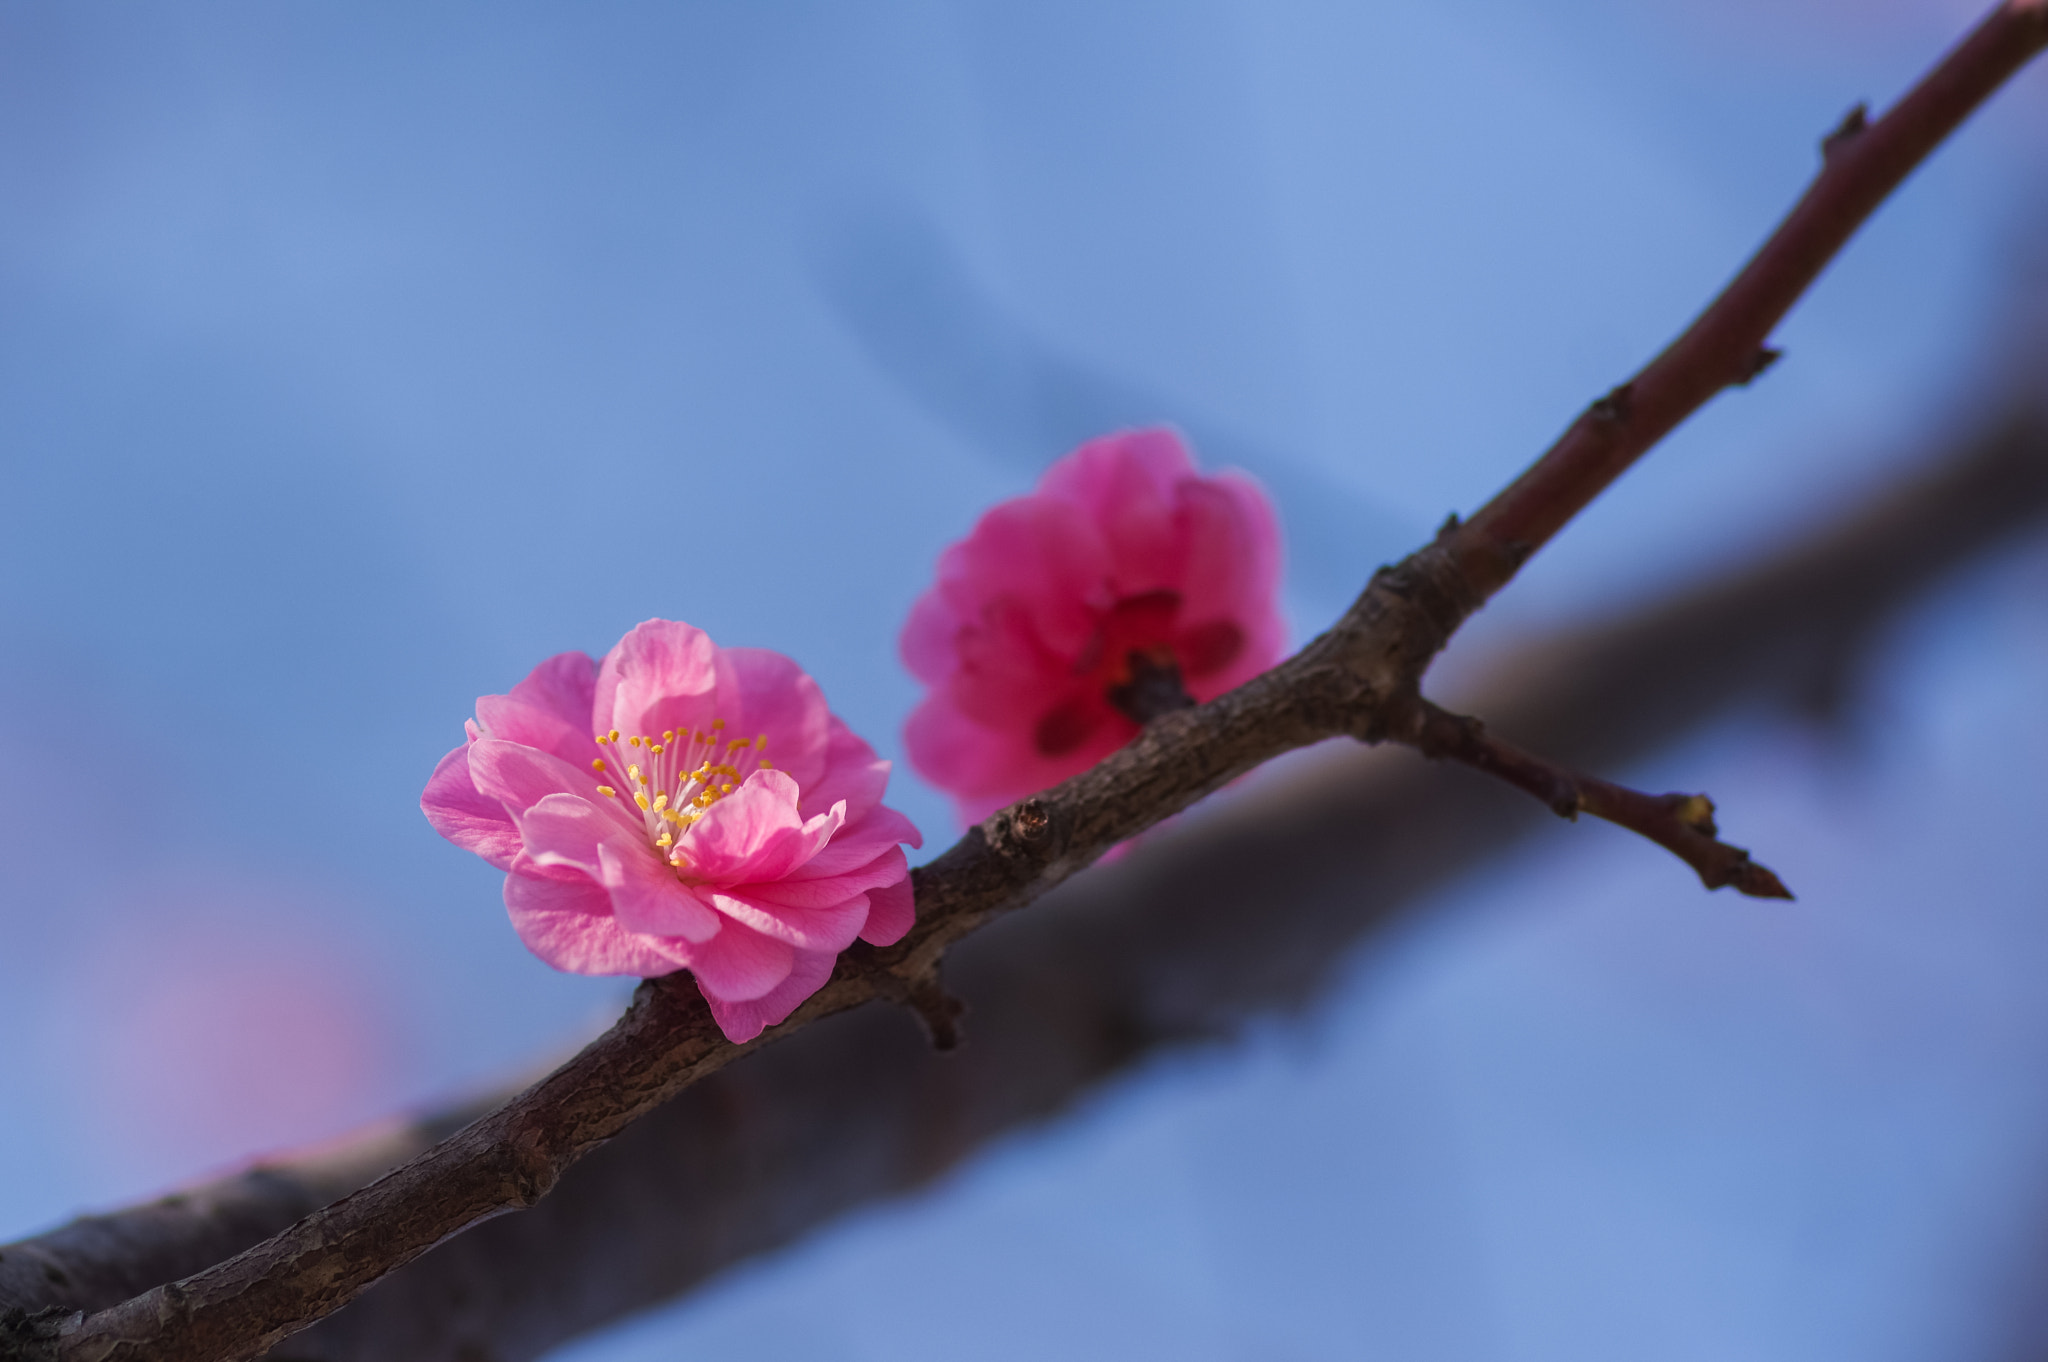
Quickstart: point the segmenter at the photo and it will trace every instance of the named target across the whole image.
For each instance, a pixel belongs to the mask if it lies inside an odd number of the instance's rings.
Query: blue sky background
[[[654,614],[795,655],[885,751],[915,697],[893,639],[939,548],[1074,441],[1113,425],[1165,419],[1275,488],[1295,556],[1289,607],[1304,634],[1452,509],[1470,510],[1696,310],[1792,199],[1847,105],[1897,94],[1967,19],[1957,4],[1345,4],[1326,1],[722,3],[663,5],[0,5],[0,1010],[0,1237],[508,1074],[604,1022],[625,987],[551,974],[511,937],[489,869],[431,834],[415,800],[473,703],[565,647],[597,651]],[[1731,903],[1620,833],[1563,825],[1446,896],[1424,926],[1362,958],[1338,997],[1235,1048],[1166,1060],[1058,1128],[1014,1140],[925,1199],[861,1217],[680,1307],[571,1350],[578,1362],[685,1357],[1950,1358],[1983,1354],[2048,1227],[2041,767],[2048,758],[2048,560],[2037,546],[1984,565],[1894,628],[1845,744],[1745,715],[1628,776],[1715,793],[1729,829],[1802,892],[1796,908]],[[2003,364],[1993,337],[2048,159],[2048,82],[2036,69],[1906,188],[1779,334],[1788,360],[1684,429],[1535,564],[1454,657],[1656,592],[1784,537],[1934,443]],[[945,803],[903,772],[894,798],[944,845]]]

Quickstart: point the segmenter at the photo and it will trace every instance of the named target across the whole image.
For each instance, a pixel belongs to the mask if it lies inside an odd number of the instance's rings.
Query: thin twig
[[[1498,778],[1536,797],[1561,817],[1574,821],[1581,811],[1622,826],[1671,851],[1693,869],[1708,890],[1731,886],[1749,897],[1788,899],[1793,897],[1774,872],[1752,860],[1746,850],[1718,841],[1713,802],[1704,794],[1649,795],[1611,782],[1569,771],[1496,737],[1478,719],[1453,714],[1417,697],[1409,725],[1389,738],[1413,746],[1430,758],[1456,761]]]
[[[946,947],[998,916],[1024,906],[1104,853],[1275,755],[1336,735],[1379,741],[1450,636],[1541,545],[1654,442],[1725,385],[1751,373],[1770,329],[1875,205],[1984,98],[2048,41],[2048,0],[2007,0],[1887,116],[1832,148],[1820,178],[1760,254],[1690,330],[1630,385],[1595,406],[1555,448],[1476,516],[1394,567],[1381,570],[1337,625],[1281,666],[1205,706],[1163,715],[1095,769],[989,819],[915,876],[919,923],[903,942],[840,971],[786,1023],[744,1047],[723,1041],[689,980],[673,976],[644,983],[620,1023],[553,1075],[401,1169],[226,1262],[68,1325],[48,1355],[76,1362],[242,1362],[339,1307],[376,1280],[477,1221],[534,1204],[570,1164],[660,1102],[767,1040],[878,996],[877,965],[915,989],[933,979]]]

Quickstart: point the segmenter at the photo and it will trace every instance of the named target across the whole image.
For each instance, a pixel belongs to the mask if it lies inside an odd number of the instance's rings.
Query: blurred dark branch
[[[1227,1036],[1251,1016],[1314,998],[1360,939],[1384,930],[1418,899],[1543,826],[1538,807],[1502,787],[1391,752],[1336,749],[1309,770],[1246,792],[1047,897],[1037,908],[963,944],[948,963],[949,981],[972,1005],[973,1044],[937,1057],[895,1010],[865,1009],[811,1030],[692,1089],[584,1160],[534,1210],[494,1220],[437,1248],[273,1355],[310,1362],[515,1362],[684,1291],[731,1264],[789,1243],[849,1208],[918,1188],[1005,1131],[1048,1116],[1163,1046]],[[1497,660],[1495,694],[1476,697],[1502,729],[1578,765],[1625,765],[1739,705],[1765,703],[1805,713],[1840,696],[1881,624],[1951,570],[2048,520],[2048,421],[2032,407],[1990,427],[1973,442],[1772,556],[1610,625],[1546,642]],[[227,1257],[418,1152],[496,1103],[481,1103],[308,1158],[277,1163],[158,1202],[83,1220],[0,1251],[0,1306],[68,1312],[102,1308]],[[1257,890],[1262,930],[1243,932],[1243,896]]]
[[[876,998],[932,1001],[941,957],[956,943],[1052,889],[1111,849],[1279,754],[1340,735],[1378,743],[1411,714],[1424,672],[1463,622],[1542,544],[1641,453],[1722,387],[1754,375],[1768,331],[1874,206],[1965,116],[2048,39],[2045,0],[2006,0],[1883,120],[1837,133],[1815,186],[1759,254],[1698,322],[1632,382],[1599,402],[1553,450],[1477,515],[1375,577],[1332,629],[1268,673],[1205,705],[1162,714],[1096,768],[990,818],[915,875],[918,923],[898,946],[847,951],[830,981],[785,1023],[747,1046],[725,1042],[687,976],[645,981],[616,1026],[540,1082],[381,1179],[319,1210],[237,1256],[84,1317],[40,1321],[37,1337],[0,1338],[9,1353],[95,1362],[132,1357],[164,1362],[241,1362],[339,1309],[377,1281],[460,1231],[505,1212],[533,1207],[576,1162],[670,1099],[763,1044]],[[1271,892],[1269,866],[1259,861],[1262,896]]]

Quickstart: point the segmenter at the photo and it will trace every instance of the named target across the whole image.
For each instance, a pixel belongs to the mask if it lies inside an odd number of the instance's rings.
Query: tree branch
[[[915,876],[919,921],[897,947],[849,952],[824,988],[764,1038],[739,1047],[723,1040],[687,977],[646,981],[619,1022],[578,1056],[511,1101],[399,1169],[230,1260],[58,1328],[58,1338],[27,1345],[64,1359],[150,1358],[160,1362],[240,1362],[337,1309],[375,1281],[472,1224],[537,1202],[571,1164],[667,1099],[767,1041],[879,996],[930,996],[946,948],[1057,885],[1110,849],[1280,753],[1338,735],[1377,743],[1405,713],[1427,667],[1458,627],[1542,544],[1644,451],[1725,385],[1753,374],[1767,332],[1880,200],[1976,106],[2048,40],[2045,0],[2007,0],[1881,121],[1834,138],[1821,176],[1779,230],[1701,319],[1630,383],[1595,405],[1548,454],[1486,507],[1395,567],[1382,569],[1333,629],[1272,671],[1203,706],[1163,714],[1098,767],[990,818]]]
[[[1290,780],[1244,789],[1191,827],[1150,836],[1128,859],[1063,886],[1031,912],[964,944],[947,962],[948,981],[973,1003],[974,1045],[938,1059],[888,1010],[874,1008],[814,1029],[699,1085],[585,1160],[535,1210],[494,1220],[441,1246],[274,1354],[278,1362],[519,1362],[617,1317],[667,1298],[744,1257],[778,1247],[854,1204],[917,1187],[1004,1130],[1048,1114],[1160,1046],[1227,1034],[1252,1014],[1312,997],[1351,944],[1422,894],[1539,824],[1535,805],[1457,772],[1382,753],[1341,750]],[[1878,623],[1946,570],[2048,517],[2048,423],[2022,411],[1780,555],[1611,625],[1521,651],[1490,670],[1512,687],[1479,700],[1508,729],[1583,766],[1624,764],[1736,704],[1763,700],[1813,710],[1815,697],[1836,695]],[[374,1132],[354,1145],[265,1168],[0,1248],[0,1310],[96,1310],[220,1260],[384,1171],[481,1113],[475,1103],[419,1126]],[[1241,931],[1242,866],[1260,865],[1262,931]]]
[[[1604,780],[1567,771],[1490,734],[1479,720],[1451,713],[1416,696],[1409,721],[1398,728],[1393,738],[1432,759],[1456,761],[1502,780],[1536,797],[1560,817],[1574,821],[1581,811],[1626,828],[1666,848],[1692,867],[1708,890],[1731,886],[1750,897],[1789,899],[1793,897],[1774,873],[1751,859],[1747,851],[1718,841],[1712,800],[1701,794],[1648,795]]]
[[[1983,101],[2048,43],[2048,4],[2041,0],[2005,0],[1880,120],[1869,122],[1861,104],[1823,142],[1823,169],[1785,220],[1697,320],[1635,376],[1592,404],[1541,458],[1469,520],[1456,536],[1452,550],[1467,578],[1484,599],[1506,583],[1521,564],[1655,444],[1725,387],[1751,383],[1779,357],[1765,345],[1777,325],[1864,221]]]

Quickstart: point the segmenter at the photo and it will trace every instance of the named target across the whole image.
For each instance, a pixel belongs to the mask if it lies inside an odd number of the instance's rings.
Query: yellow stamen
[[[620,735],[618,730],[613,729],[608,732],[608,740],[612,743],[616,743],[619,739]]]
[[[673,837],[668,832],[663,832],[661,836],[656,839],[655,845],[661,847],[667,847],[673,845]]]
[[[613,787],[601,785],[597,788],[599,793],[608,798],[615,798],[617,792]]]
[[[713,719],[712,728],[714,732],[722,730],[725,726],[725,721],[721,719]]]
[[[657,810],[664,809],[668,803],[669,797],[666,793],[661,793],[656,795],[652,806]]]
[[[606,768],[604,760],[601,758],[593,760],[592,765],[593,770],[603,772]]]
[[[664,743],[673,741],[675,735],[672,730],[665,730],[662,735]]]
[[[636,792],[634,795],[634,799],[637,805],[644,811],[650,809],[650,802],[644,794]]]

